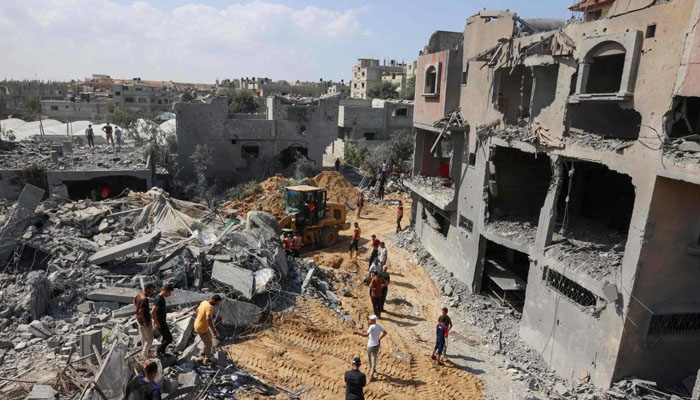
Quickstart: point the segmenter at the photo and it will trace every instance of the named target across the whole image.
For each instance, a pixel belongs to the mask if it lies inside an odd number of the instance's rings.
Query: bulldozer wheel
[[[338,230],[334,227],[324,227],[321,232],[321,246],[326,247],[333,246],[337,242],[338,238]]]

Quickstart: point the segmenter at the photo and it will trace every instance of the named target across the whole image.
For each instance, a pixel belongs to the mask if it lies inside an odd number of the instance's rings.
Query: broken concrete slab
[[[305,277],[301,287],[301,292],[303,293],[310,283],[311,280],[316,270],[316,267],[314,266],[307,272],[306,277]]]
[[[193,315],[184,319],[177,321],[175,325],[176,325],[177,330],[181,332],[180,336],[175,340],[175,351],[181,351],[185,349],[189,340],[192,335],[195,318]]]
[[[274,267],[282,278],[287,277],[289,267],[287,262],[287,258],[285,253],[281,246],[274,247],[273,263]]]
[[[221,323],[225,326],[240,328],[247,327],[258,322],[262,314],[263,310],[255,305],[250,303],[241,302],[227,298],[223,298],[222,302],[218,305],[218,314],[222,319]]]
[[[251,271],[244,269],[232,264],[218,261],[214,261],[211,278],[215,281],[230,287],[243,295],[244,298],[251,299],[254,293],[255,287],[255,274]]]
[[[29,184],[26,184],[19,197],[15,208],[0,231],[0,263],[4,263],[13,253],[16,241],[24,232],[30,222],[30,218],[34,213],[44,194],[44,190]]]
[[[154,249],[161,237],[161,231],[155,231],[155,232],[148,234],[107,249],[103,250],[97,252],[88,259],[89,262],[95,264],[102,264],[133,253],[143,250]]]
[[[107,287],[105,288],[97,289],[89,293],[87,296],[88,300],[107,302],[112,302],[128,304],[133,302],[134,298],[140,291],[132,288],[114,287]]]
[[[37,384],[32,387],[32,391],[28,394],[25,400],[56,400],[58,392],[54,390],[50,385],[44,385]]]
[[[52,336],[52,334],[50,330],[46,328],[46,327],[42,322],[38,320],[33,320],[29,325],[29,332],[35,337],[43,339],[46,339]]]
[[[122,398],[124,389],[130,377],[130,373],[125,359],[127,354],[127,348],[123,343],[116,341],[105,358],[98,373],[95,377],[95,384],[99,387],[106,397],[106,400],[117,400]],[[104,400],[95,392],[92,397],[93,400]]]
[[[177,378],[178,380],[179,387],[193,386],[196,387],[200,385],[202,381],[199,375],[195,371],[179,374]]]
[[[212,294],[201,293],[183,290],[175,290],[171,296],[166,301],[167,307],[166,305],[167,310],[173,310],[179,307],[186,306],[190,306],[201,302],[210,298]],[[129,304],[113,312],[113,318],[131,316],[135,314],[135,308],[133,304]],[[134,297],[139,291],[135,289],[127,289],[136,291]],[[89,294],[88,299],[94,293],[99,291],[96,291]],[[133,295],[129,301],[129,302],[133,301]]]
[[[93,349],[93,345],[97,347],[100,354],[102,350],[102,330],[90,330],[92,331],[85,332],[80,335],[80,356],[84,357],[94,353]]]
[[[267,285],[271,282],[275,275],[275,271],[269,268],[265,268],[255,272],[254,276],[255,288],[254,293],[257,294],[265,292],[267,289]]]

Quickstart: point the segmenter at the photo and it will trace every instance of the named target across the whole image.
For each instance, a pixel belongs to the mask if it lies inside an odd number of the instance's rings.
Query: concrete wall
[[[407,130],[412,127],[413,111],[413,105],[408,103],[395,103],[386,101],[382,107],[340,105],[338,112],[338,126],[345,129],[342,130],[348,134],[350,140],[360,140],[364,139],[364,133],[371,132],[375,134],[375,140],[388,140],[394,132],[401,130]],[[405,109],[406,115],[404,116],[397,115],[396,109]]]
[[[208,172],[208,178],[229,178],[239,182],[253,179],[260,180],[271,173],[282,152],[288,148],[294,146],[308,149],[308,157],[320,168],[323,161],[323,154],[327,146],[337,138],[338,99],[321,100],[315,105],[301,105],[283,104],[279,98],[271,97],[267,99],[267,118],[250,117],[252,119],[229,118],[226,98],[216,98],[211,104],[191,104],[177,103],[176,108],[176,128],[178,139],[178,162],[183,169],[182,176],[184,180],[194,180],[195,170],[190,158],[198,144],[207,146],[211,153],[212,167]],[[259,156],[254,158],[246,158],[243,151],[245,146],[259,146]]]
[[[416,231],[433,256],[476,291],[480,290],[486,240],[495,240],[504,246],[528,253],[531,261],[521,328],[522,339],[534,348],[561,377],[577,379],[583,371],[591,374],[592,383],[604,387],[627,374],[667,383],[697,371],[697,334],[673,334],[650,340],[646,335],[651,317],[647,307],[657,313],[699,313],[697,291],[692,286],[697,280],[698,260],[684,249],[699,240],[700,169],[696,163],[677,163],[659,151],[664,118],[678,89],[696,77],[687,78],[692,53],[687,35],[698,24],[696,0],[681,0],[640,8],[630,6],[629,13],[610,10],[616,17],[590,22],[571,22],[561,30],[572,42],[572,49],[558,48],[554,57],[541,48],[537,54],[511,59],[501,57],[495,60],[503,69],[528,68],[531,91],[522,94],[530,102],[521,127],[512,126],[514,115],[504,116],[498,109],[498,93],[506,90],[519,98],[521,83],[502,81],[496,69],[476,57],[514,35],[515,18],[506,12],[487,19],[479,13],[467,19],[458,76],[464,70],[468,72],[465,84],[447,83],[447,88],[460,91],[456,98],[471,129],[465,142],[456,194],[456,210],[449,213],[451,225],[445,238],[420,219],[421,199],[429,201],[425,194],[416,195]],[[487,230],[488,203],[484,201],[493,149],[511,147],[531,154],[546,153],[552,161],[553,171],[561,171],[562,163],[588,161],[630,177],[635,190],[631,216],[620,265],[612,265],[601,277],[582,264],[569,267],[551,258],[545,250],[557,229],[557,202],[568,194],[560,187],[562,176],[550,181],[539,215],[535,242],[525,247]],[[643,38],[639,46],[626,46],[637,54],[628,54],[629,69],[631,96],[620,92],[605,101],[620,107],[621,112],[601,112],[592,107],[576,109],[578,120],[597,120],[602,126],[583,129],[604,132],[584,140],[577,139],[572,109],[587,100],[569,94],[576,92],[577,78],[589,44],[635,36],[652,24],[658,25],[654,37]],[[421,97],[425,67],[453,56],[448,52],[419,57],[414,127],[427,129],[448,110],[442,98],[444,86],[441,79],[440,97]],[[581,286],[596,297],[596,307],[585,309],[543,281],[545,269],[550,269]],[[514,53],[553,35],[546,32],[512,39]],[[602,140],[632,126],[638,127],[638,136],[625,134],[623,149]],[[416,130],[416,168],[422,168],[427,136]],[[477,138],[477,127],[499,121],[488,137]],[[608,299],[602,287],[612,283],[619,296]],[[552,141],[522,140],[543,131]],[[459,226],[461,217],[473,222],[472,233]],[[640,115],[639,121],[619,117],[628,111]],[[466,162],[470,153],[475,160],[472,166]],[[522,164],[522,173],[528,173],[526,163]],[[501,54],[515,54],[506,49]]]
[[[106,101],[77,102],[48,100],[48,101],[41,101],[42,113],[50,118],[68,122],[80,120],[89,120],[105,116],[109,113],[110,104]]]
[[[461,76],[461,51],[455,50],[448,50],[435,53],[419,56],[416,77],[416,87],[414,117],[414,125],[421,125],[432,127],[433,123],[459,106],[459,88]],[[425,93],[426,72],[431,66],[436,68],[438,75],[438,82],[437,93],[433,94]]]

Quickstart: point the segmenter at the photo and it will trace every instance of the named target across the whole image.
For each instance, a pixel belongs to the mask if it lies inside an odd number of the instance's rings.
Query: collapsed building
[[[342,99],[339,104],[338,115],[337,139],[326,149],[326,155],[332,163],[336,158],[344,158],[344,146],[346,142],[363,147],[373,146],[383,142],[390,141],[393,135],[402,132],[411,132],[413,121],[413,102],[404,100],[382,100]]]
[[[207,178],[229,178],[235,181],[261,180],[274,173],[276,168],[285,168],[291,165],[300,157],[306,157],[319,168],[322,164],[324,151],[337,138],[338,110],[338,98],[309,99],[296,101],[271,95],[267,100],[266,114],[238,114],[230,112],[226,96],[217,98],[210,104],[180,103],[175,105],[179,165],[183,168],[181,174],[182,180],[194,180],[195,168],[191,158],[198,145],[206,145],[210,152],[212,165],[205,173]]]
[[[588,375],[594,384],[605,387],[629,375],[669,385],[698,372],[700,365],[700,294],[696,287],[700,277],[700,89],[697,59],[700,54],[700,2],[693,0],[659,1],[655,0],[577,2],[571,9],[585,12],[584,21],[526,20],[506,11],[482,11],[467,19],[461,47],[455,48],[436,37],[418,59],[414,119],[415,146],[413,179],[404,183],[413,193],[413,215],[416,233],[432,256],[475,292],[489,294],[521,313],[520,335],[560,376],[570,379]]]

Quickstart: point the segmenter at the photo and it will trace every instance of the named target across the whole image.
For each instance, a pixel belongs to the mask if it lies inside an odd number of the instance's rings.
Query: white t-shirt
[[[370,325],[367,331],[368,337],[368,342],[367,347],[372,347],[376,346],[380,344],[379,340],[381,332],[385,331],[384,330],[381,326],[376,323],[375,323],[371,325]]]
[[[374,272],[376,275],[379,271],[380,273],[381,268],[379,264],[373,263],[369,268],[369,272],[370,274]]]
[[[380,263],[382,263],[386,262],[387,257],[388,253],[388,249],[385,247],[383,248],[381,248],[379,257]]]

